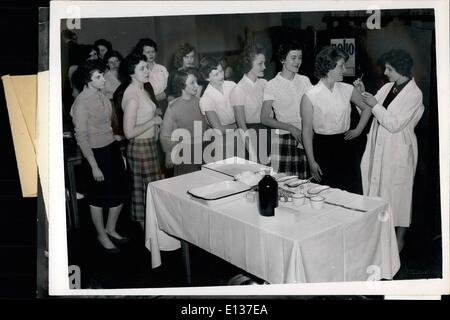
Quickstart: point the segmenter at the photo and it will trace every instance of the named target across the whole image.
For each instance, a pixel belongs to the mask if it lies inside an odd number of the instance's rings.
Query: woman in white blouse
[[[165,66],[160,64],[156,63],[156,59],[158,48],[157,44],[152,39],[144,38],[139,40],[133,52],[139,54],[143,54],[147,58],[147,62],[149,71],[149,81],[153,88],[154,93],[159,107],[164,114],[167,105],[166,95],[165,91],[167,87],[169,74]]]
[[[278,150],[274,149],[273,142],[271,160],[272,166],[277,167],[279,172],[283,172],[289,175],[296,175],[301,178],[307,178],[308,173],[306,156],[302,146],[301,121],[299,105],[303,95],[312,85],[308,77],[298,74],[299,68],[302,62],[302,45],[294,40],[281,44],[277,52],[282,65],[282,69],[275,78],[271,79],[267,84],[264,91],[264,100],[261,112],[261,122],[268,127],[274,128],[279,136]],[[275,114],[275,118],[271,115]]]
[[[233,150],[233,154],[229,151],[227,155],[226,145],[234,144],[234,129],[236,129],[236,122],[233,109],[230,100],[230,95],[232,90],[236,84],[232,81],[224,80],[224,71],[219,61],[212,57],[204,57],[200,62],[200,71],[202,75],[209,83],[204,92],[199,102],[200,109],[203,115],[205,115],[208,122],[215,132],[223,136],[223,157],[216,156],[215,159],[231,157],[235,155],[235,144],[230,150]],[[217,151],[221,146],[216,143],[215,146]]]
[[[113,99],[113,95],[116,90],[119,86],[121,82],[120,83],[118,72],[120,64],[123,59],[122,55],[118,52],[113,50],[114,51],[109,51],[105,54],[104,59],[107,69],[105,73],[105,85],[104,92],[107,97],[111,100]]]
[[[263,79],[265,67],[265,57],[263,49],[254,44],[249,44],[244,49],[240,59],[241,68],[244,73],[242,78],[233,89],[230,96],[231,104],[233,106],[235,118],[238,128],[242,130],[249,138],[247,148],[251,160],[256,161],[259,159],[267,163],[267,138],[264,140],[263,147],[260,151],[264,150],[264,154],[258,154],[260,144],[259,139],[260,133],[264,130],[267,136],[267,127],[261,124],[261,111],[265,87],[268,81]],[[247,131],[249,129],[253,130]]]
[[[365,104],[359,91],[351,85],[342,82],[345,70],[345,63],[349,57],[347,53],[334,47],[327,46],[318,53],[315,60],[315,76],[320,79],[318,83],[307,91],[303,97],[301,104],[301,111],[303,131],[303,141],[308,160],[311,173],[315,180],[332,187],[346,190],[352,192],[358,192],[361,179],[358,160],[355,154],[351,140],[359,136],[366,125],[371,113],[369,106]],[[350,119],[351,107],[350,102],[355,103],[362,111],[360,119],[356,128],[350,130]]]

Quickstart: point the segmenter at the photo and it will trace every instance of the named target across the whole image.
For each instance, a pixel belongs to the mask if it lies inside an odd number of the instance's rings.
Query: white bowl
[[[305,202],[305,195],[300,193],[296,193],[292,195],[292,197],[294,205],[299,206],[304,204]]]
[[[311,207],[314,209],[322,209],[324,204],[325,198],[321,196],[314,196],[310,198]]]

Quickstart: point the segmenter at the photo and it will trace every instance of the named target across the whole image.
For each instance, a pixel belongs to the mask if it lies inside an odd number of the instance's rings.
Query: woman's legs
[[[405,244],[405,238],[408,227],[396,227],[396,234],[398,246],[399,253],[401,252]]]
[[[115,231],[116,227],[117,221],[121,211],[123,204],[121,204],[118,206],[109,208],[108,218],[106,226],[106,233],[116,238],[120,239],[124,238]]]
[[[103,208],[90,205],[90,207],[91,217],[94,225],[97,232],[97,238],[103,246],[107,249],[117,248],[116,247],[109,238],[106,233],[105,226],[104,228],[103,213]]]

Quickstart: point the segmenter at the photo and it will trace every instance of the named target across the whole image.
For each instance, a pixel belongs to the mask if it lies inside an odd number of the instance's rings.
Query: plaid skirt
[[[147,187],[150,182],[159,180],[164,178],[159,160],[157,144],[157,138],[149,138],[147,139],[133,139],[129,141],[127,148],[127,159],[131,176],[132,195],[131,198],[131,216],[134,221],[145,221],[145,214],[146,192]]]
[[[286,134],[282,135],[278,135],[279,139],[278,148],[274,144],[272,147],[272,166],[278,167],[278,172],[282,172],[288,175],[297,175],[301,179],[306,179],[309,174],[309,167],[306,154],[304,149],[298,148],[298,143],[294,137],[290,134]]]

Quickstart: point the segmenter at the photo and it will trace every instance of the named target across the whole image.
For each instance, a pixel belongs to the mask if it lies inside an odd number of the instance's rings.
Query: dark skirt
[[[321,184],[355,193],[362,194],[362,185],[359,159],[356,153],[354,141],[344,139],[344,133],[341,134],[329,135],[314,134],[313,144],[315,161],[319,164],[323,174]]]
[[[267,127],[261,123],[248,123],[246,127],[250,130],[254,130],[256,139],[256,141],[251,142],[256,146],[257,158],[257,162],[266,165],[270,165],[271,143],[271,129]],[[245,159],[249,160],[249,153],[246,149]]]
[[[179,164],[174,164],[174,176],[177,176],[190,173],[201,170],[202,163],[204,165],[203,158],[203,150],[208,144],[205,140],[200,147],[200,145],[193,146],[195,145],[191,142],[190,149],[190,159],[188,159],[187,163],[183,162]],[[183,153],[184,149],[179,152],[178,156],[184,160]],[[184,146],[185,149],[189,146]]]
[[[85,158],[82,158],[88,179],[87,188],[87,193],[86,198],[89,204],[93,206],[107,208],[115,207],[125,202],[128,195],[128,180],[125,167],[125,163],[121,153],[119,142],[115,141],[107,146],[100,148],[94,148],[92,149],[96,162],[104,177],[104,181],[98,182],[94,180],[91,167]]]

